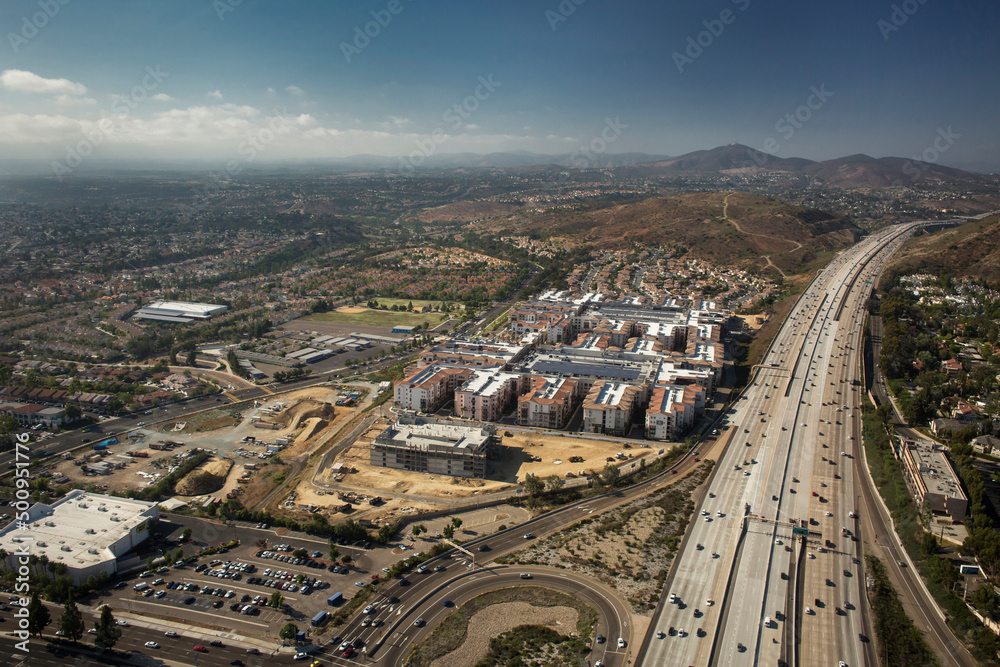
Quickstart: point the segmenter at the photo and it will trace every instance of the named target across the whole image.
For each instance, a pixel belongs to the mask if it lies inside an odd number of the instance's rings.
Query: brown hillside
[[[222,488],[233,463],[231,460],[213,457],[197,468],[192,471],[176,484],[175,491],[178,495],[185,496],[201,495],[214,492]]]
[[[683,246],[695,257],[726,264],[765,265],[765,255],[785,271],[794,271],[814,259],[816,252],[843,248],[855,242],[862,232],[845,219],[822,211],[794,206],[777,200],[740,193],[711,192],[650,199],[639,202],[576,210],[553,210],[532,216],[521,214],[505,219],[483,223],[476,228],[494,232],[532,234],[571,246],[585,244],[604,249],[624,249],[639,245],[660,245]],[[727,220],[723,215],[727,195],[729,204]]]
[[[285,409],[276,416],[275,421],[293,430],[298,428],[299,424],[309,418],[317,418],[332,421],[335,415],[335,406],[329,402],[305,399]]]
[[[894,257],[888,270],[894,274],[924,273],[981,279],[994,283],[1000,283],[1000,215],[994,215],[982,220],[968,222],[957,227],[910,238]]]

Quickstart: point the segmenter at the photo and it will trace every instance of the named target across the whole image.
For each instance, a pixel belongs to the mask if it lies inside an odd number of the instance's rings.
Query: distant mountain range
[[[592,154],[538,154],[525,151],[482,153],[438,153],[423,158],[419,163],[406,157],[362,154],[341,158],[296,159],[270,162],[261,160],[246,172],[290,171],[361,170],[410,171],[411,167],[429,169],[615,169],[626,175],[651,177],[687,174],[751,174],[770,173],[812,177],[830,186],[850,188],[880,188],[917,183],[972,186],[994,183],[996,179],[959,169],[897,157],[876,158],[860,154],[822,161],[814,161],[803,158],[783,158],[767,154],[742,144],[732,144],[707,150],[701,150],[674,157],[639,152]],[[100,172],[189,171],[218,170],[218,162],[213,160],[103,160],[95,158],[84,162],[79,171],[93,173]],[[0,174],[51,173],[51,162],[44,160],[0,160]]]
[[[982,175],[940,165],[895,157],[874,158],[862,153],[824,161],[813,161],[802,158],[782,158],[770,155],[741,144],[731,144],[713,149],[698,151],[663,160],[635,165],[631,170],[640,175],[665,175],[673,173],[783,173],[810,176],[830,186],[850,188],[880,188],[911,185],[915,183],[950,185],[977,185],[987,182]]]

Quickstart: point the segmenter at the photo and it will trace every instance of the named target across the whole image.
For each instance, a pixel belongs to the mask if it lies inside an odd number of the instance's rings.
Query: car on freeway
[[[297,661],[304,660],[308,659],[308,654],[300,651],[296,653],[293,657],[293,659]]]
[[[197,652],[208,652],[208,650],[205,646],[201,645],[197,645],[193,647],[193,650]]]
[[[619,649],[620,648],[625,648],[626,646],[626,642],[623,638],[619,638],[617,644]]]
[[[417,619],[416,619],[413,624],[416,627],[423,627],[425,623],[424,619],[422,617]]]
[[[167,637],[176,638],[178,635],[175,631],[171,630],[164,632],[164,635]]]
[[[601,634],[597,634],[596,638],[596,642],[599,644],[603,644],[605,641],[605,637]]]
[[[523,539],[530,539],[534,538],[534,534],[530,532],[527,533],[523,535]]]
[[[156,649],[159,648],[159,644],[157,642],[153,641],[146,641],[144,645],[145,647],[150,648]]]

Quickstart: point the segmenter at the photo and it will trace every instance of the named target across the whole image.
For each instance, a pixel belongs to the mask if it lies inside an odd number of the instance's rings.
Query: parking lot
[[[235,528],[245,544],[196,565],[166,568],[140,574],[112,594],[121,601],[112,605],[127,610],[213,626],[223,624],[245,635],[274,638],[284,624],[291,621],[301,625],[321,610],[329,610],[325,600],[336,591],[342,593],[345,602],[375,579],[385,577],[385,569],[413,552],[364,542],[341,540],[337,547],[341,555],[349,555],[353,558],[349,564],[330,561],[328,543],[291,538],[270,543],[265,550],[253,545],[259,532],[274,538],[274,531],[252,524]],[[283,597],[283,607],[276,609],[266,605],[275,591]],[[303,558],[292,555],[298,549],[304,549],[307,555]]]

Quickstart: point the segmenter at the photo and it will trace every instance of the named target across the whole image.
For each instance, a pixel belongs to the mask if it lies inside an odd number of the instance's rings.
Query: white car
[[[307,653],[303,652],[299,652],[294,655],[293,659],[297,661],[305,660],[309,657]]]
[[[128,621],[122,620],[116,620],[116,625],[124,627],[128,627],[129,625]]]
[[[153,641],[149,641],[144,644],[144,646],[148,648],[157,649],[159,648],[159,644],[157,642]]]
[[[176,632],[171,630],[165,632],[165,636],[168,637],[175,638],[178,636]]]
[[[619,638],[617,643],[618,647],[619,648],[623,648],[626,646],[626,642],[623,638]]]

